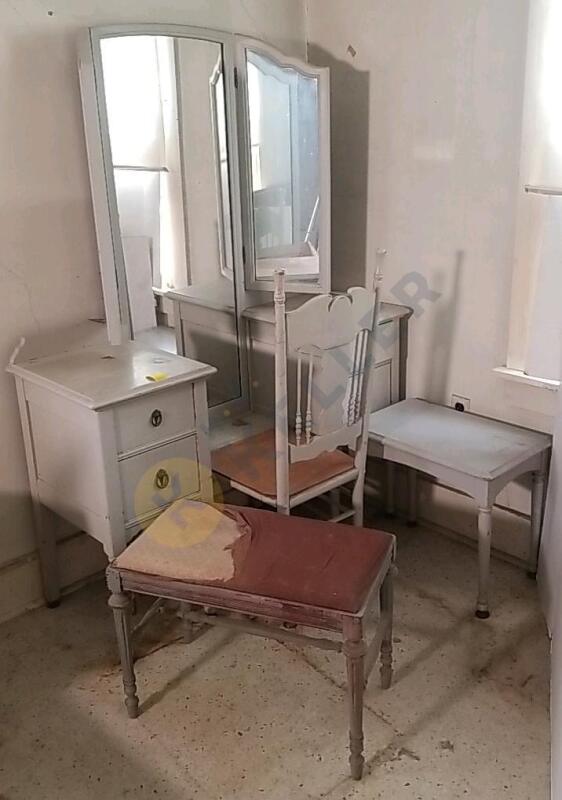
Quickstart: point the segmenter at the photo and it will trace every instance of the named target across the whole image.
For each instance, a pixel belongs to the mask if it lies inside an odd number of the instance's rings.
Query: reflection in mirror
[[[216,42],[172,36],[128,35],[101,39],[101,51],[110,143],[133,338],[150,345],[175,352],[178,340],[185,355],[216,366],[219,371],[209,382],[209,401],[212,406],[239,397],[241,389],[233,263],[228,152],[222,55],[222,46]],[[181,301],[181,319],[173,319],[173,304],[169,296]]]
[[[320,272],[319,253],[320,164],[319,160],[318,79],[290,67],[281,66],[267,55],[246,49],[248,103],[250,136],[256,278],[270,280],[276,268],[281,267],[300,280],[317,280]]]

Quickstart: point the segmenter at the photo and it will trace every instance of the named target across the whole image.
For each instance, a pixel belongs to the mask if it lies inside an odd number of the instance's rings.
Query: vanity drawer
[[[151,393],[147,395],[121,403],[114,408],[117,448],[120,454],[155,444],[176,436],[189,433],[195,429],[195,416],[192,384],[190,383]]]
[[[119,462],[120,477],[123,496],[123,507],[126,524],[149,514],[181,497],[196,494],[200,488],[200,481],[197,448],[197,437],[193,435],[124,459]]]

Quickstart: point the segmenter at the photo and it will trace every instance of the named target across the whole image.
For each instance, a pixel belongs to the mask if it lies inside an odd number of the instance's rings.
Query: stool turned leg
[[[380,602],[381,622],[385,627],[385,631],[381,642],[380,657],[381,664],[380,668],[381,686],[383,690],[389,689],[392,683],[393,667],[393,645],[392,641],[393,629],[393,567],[391,566],[382,585],[380,593]]]
[[[125,703],[129,717],[134,718],[138,717],[139,707],[133,662],[130,631],[130,607],[131,603],[130,596],[123,592],[111,593],[108,603],[113,612],[117,638],[122,670],[122,675],[125,698]]]
[[[492,508],[479,508],[478,519],[478,532],[479,536],[478,545],[479,569],[479,582],[477,606],[475,614],[478,619],[486,619],[490,617],[489,608],[489,583],[491,544],[492,522]]]
[[[544,507],[545,487],[546,482],[544,473],[540,472],[535,472],[533,476],[531,503],[531,532],[527,575],[531,578],[535,579],[537,571],[539,550]]]
[[[363,748],[363,705],[364,683],[364,658],[366,650],[360,620],[352,620],[348,630],[344,629],[344,637],[343,650],[346,660],[348,687],[348,696],[350,719],[350,730],[349,734],[350,748],[349,764],[351,777],[355,780],[360,780],[362,776],[364,763]]]

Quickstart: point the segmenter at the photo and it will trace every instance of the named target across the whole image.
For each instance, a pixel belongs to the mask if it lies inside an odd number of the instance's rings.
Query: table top
[[[462,411],[418,399],[409,399],[387,407],[371,414],[369,425],[369,438],[385,446],[395,448],[428,461],[474,477],[489,481],[507,472],[538,453],[548,450],[552,444],[552,436]]]
[[[379,322],[379,326],[397,319],[408,318],[412,316],[413,311],[410,307],[386,302],[381,302]],[[242,316],[247,319],[259,321],[274,324],[275,320],[275,311],[273,302],[249,307],[242,311]],[[286,300],[286,311],[289,312],[297,309],[314,296],[313,294],[288,294]]]
[[[127,399],[160,390],[166,387],[208,376],[217,371],[212,366],[160,350],[148,348],[134,342],[129,342],[121,345],[91,344],[62,352],[20,361],[16,360],[8,366],[9,371],[33,383],[39,384],[92,409],[100,409]]]

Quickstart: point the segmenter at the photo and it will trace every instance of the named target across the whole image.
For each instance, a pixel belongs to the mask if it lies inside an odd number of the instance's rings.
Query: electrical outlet
[[[470,398],[454,394],[451,394],[451,406],[459,411],[468,411],[470,408]]]

